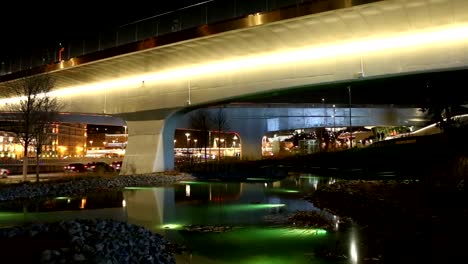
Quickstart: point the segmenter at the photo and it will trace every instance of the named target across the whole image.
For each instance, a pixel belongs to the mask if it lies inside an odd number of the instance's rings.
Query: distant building
[[[0,158],[16,158],[17,155],[15,150],[17,146],[15,135],[12,132],[0,131]]]
[[[64,123],[54,123],[48,132],[49,136],[49,140],[43,146],[41,156],[43,158],[53,158],[76,157],[84,157],[86,148],[86,124]],[[5,131],[0,131],[0,158],[11,158],[16,159],[23,158],[24,154],[23,147],[19,140],[13,132]],[[29,157],[36,157],[36,153],[35,142],[32,142],[29,148]]]
[[[86,157],[121,157],[125,154],[125,150],[127,145],[128,138],[128,134],[126,132],[126,128],[121,126],[88,125],[87,134],[87,144]]]

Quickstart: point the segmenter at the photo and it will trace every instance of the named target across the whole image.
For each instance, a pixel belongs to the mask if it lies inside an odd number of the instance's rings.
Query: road
[[[49,173],[40,173],[39,177],[41,182],[42,181],[46,181],[50,179],[50,178],[66,176],[75,175],[81,175],[83,174],[73,173],[69,173],[59,172],[51,173],[53,172]],[[0,182],[3,183],[14,183],[23,181],[23,175],[17,175],[10,175],[6,178],[0,178]],[[31,173],[27,175],[27,180],[32,182],[37,180],[36,179],[36,175],[35,173]]]

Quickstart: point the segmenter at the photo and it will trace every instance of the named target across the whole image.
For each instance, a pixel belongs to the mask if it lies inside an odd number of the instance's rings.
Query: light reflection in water
[[[265,259],[266,263],[291,263],[291,256],[287,257],[283,254],[294,254],[296,258],[316,258],[309,254],[313,250],[314,243],[326,243],[325,241],[315,242],[308,240],[324,239],[328,240],[335,239],[334,233],[328,233],[324,230],[308,228],[303,229],[292,226],[281,229],[276,223],[273,229],[270,222],[265,220],[269,217],[286,217],[297,211],[304,211],[317,210],[312,204],[302,199],[301,191],[306,191],[314,190],[314,185],[328,184],[328,179],[320,179],[316,177],[309,177],[302,180],[295,179],[291,181],[236,183],[198,183],[186,182],[169,187],[154,188],[150,190],[125,190],[124,196],[127,203],[126,212],[130,223],[143,225],[155,231],[164,235],[175,242],[179,242],[191,248],[194,255],[203,256],[203,259],[216,259],[217,263],[233,263],[225,260],[234,258],[238,259],[245,257],[245,260],[238,263],[248,263],[248,260],[258,259],[257,255],[251,252],[252,242],[256,245],[262,245],[260,251],[270,252],[272,256]],[[188,226],[226,226],[237,227],[227,232],[217,233],[201,233],[185,231]],[[333,225],[334,231],[338,231],[339,220],[337,216],[330,215]],[[345,243],[348,249],[341,248],[343,255],[349,248],[349,243]],[[354,244],[352,254],[357,254],[356,244]],[[293,263],[308,263],[302,260]],[[206,263],[194,261],[191,264]],[[333,241],[331,248],[336,247]],[[255,231],[251,228],[255,225]]]
[[[82,198],[81,201],[80,207],[78,208],[83,209],[84,209],[86,205],[86,198]]]
[[[349,252],[350,256],[351,264],[357,264],[358,262],[358,258],[357,241],[356,234],[354,231],[351,233],[350,240],[350,245]]]

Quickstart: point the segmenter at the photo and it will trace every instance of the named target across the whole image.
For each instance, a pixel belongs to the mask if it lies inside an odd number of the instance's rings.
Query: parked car
[[[87,170],[87,166],[85,164],[81,163],[72,163],[65,166],[64,167],[64,171],[67,172],[86,172]]]
[[[2,178],[6,178],[9,174],[10,176],[11,171],[5,168],[0,168],[0,174]]]
[[[106,172],[114,172],[115,170],[112,166],[104,162],[91,162],[87,164],[87,167],[88,171],[101,173]]]
[[[120,171],[122,165],[122,161],[115,161],[111,163],[111,165],[116,171]]]

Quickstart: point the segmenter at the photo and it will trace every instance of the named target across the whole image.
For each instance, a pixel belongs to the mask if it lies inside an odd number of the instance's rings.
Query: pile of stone
[[[0,239],[10,239],[19,237],[25,242],[23,246],[28,249],[28,241],[39,240],[44,237],[60,237],[62,242],[59,248],[55,244],[43,250],[35,263],[162,263],[175,263],[175,259],[173,250],[175,247],[163,237],[144,228],[139,226],[112,220],[73,220],[44,224],[35,224],[26,226],[0,229]]]
[[[5,186],[0,189],[0,201],[28,200],[43,197],[50,197],[65,196],[80,195],[95,191],[122,189],[126,187],[150,187],[163,186],[185,180],[192,180],[195,178],[188,174],[168,175],[161,173],[123,176],[103,177],[85,177],[77,179],[71,178],[65,181],[56,181],[33,183],[26,183],[18,185]]]
[[[230,231],[234,228],[231,226],[211,225],[185,225],[184,228],[185,231],[194,232],[209,233],[207,232],[221,233],[229,231]]]

